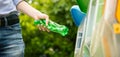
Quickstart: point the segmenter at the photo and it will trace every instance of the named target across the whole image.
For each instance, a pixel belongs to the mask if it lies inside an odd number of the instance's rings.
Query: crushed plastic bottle
[[[39,20],[35,20],[34,23],[35,25],[39,25],[37,24],[42,25],[48,28],[50,31],[58,33],[62,35],[63,36],[67,35],[68,33],[68,28],[66,26],[62,25],[60,25],[50,20],[49,21],[47,26],[46,23],[45,19],[41,19]]]

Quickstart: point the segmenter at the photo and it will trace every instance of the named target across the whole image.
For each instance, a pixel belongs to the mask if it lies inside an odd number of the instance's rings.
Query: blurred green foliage
[[[26,1],[32,4],[30,4],[30,5],[42,12],[48,14],[50,19],[55,22],[59,24],[67,26],[69,28],[69,32],[67,36],[64,36],[64,37],[59,34],[52,32],[47,32],[39,31],[37,27],[35,27],[33,23],[34,19],[33,19],[30,17],[26,15],[21,13],[20,18],[22,28],[22,32],[25,44],[25,57],[74,57],[74,49],[75,45],[76,37],[77,28],[73,22],[73,21],[70,14],[70,10],[71,6],[76,4],[77,3],[73,0],[33,0],[32,3],[31,2],[31,0],[30,1]]]

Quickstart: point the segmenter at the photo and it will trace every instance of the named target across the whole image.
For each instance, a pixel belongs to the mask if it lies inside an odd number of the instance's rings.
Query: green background
[[[39,31],[37,27],[35,27],[33,23],[34,19],[22,13],[20,14],[20,18],[22,29],[22,33],[25,44],[25,57],[74,57],[74,51],[76,38],[77,28],[73,22],[73,21],[70,14],[70,10],[71,6],[75,5],[76,3],[76,1],[74,0],[33,0],[31,4],[30,5],[42,12],[49,15],[49,18],[53,21],[59,24],[67,26],[69,28],[69,32],[68,35],[64,36],[64,37],[57,33],[51,32],[47,32]],[[31,1],[26,1],[29,2]]]

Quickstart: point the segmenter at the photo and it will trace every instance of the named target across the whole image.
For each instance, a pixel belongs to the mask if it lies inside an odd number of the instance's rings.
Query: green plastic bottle
[[[34,23],[35,25],[39,25],[37,24],[42,25],[46,27],[50,30],[50,31],[58,33],[62,35],[63,36],[67,35],[68,33],[68,28],[66,26],[62,25],[60,25],[50,20],[49,21],[47,26],[46,26],[46,22],[45,19],[41,19],[39,20],[35,20]]]
[[[77,2],[82,12],[87,13],[88,5],[89,7],[89,1],[91,0],[77,0]]]

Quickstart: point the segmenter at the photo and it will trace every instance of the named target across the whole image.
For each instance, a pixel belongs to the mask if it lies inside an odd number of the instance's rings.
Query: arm
[[[35,19],[36,20],[42,19],[46,19],[46,25],[48,25],[49,16],[43,13],[42,13],[31,6],[26,2],[21,0],[18,1],[19,0],[14,0],[14,2],[17,1],[15,5],[16,5],[16,8],[20,11]],[[39,26],[38,24],[38,28],[43,31],[48,31],[48,32],[50,31],[46,28],[42,26]],[[18,3],[17,4],[17,2],[18,2]]]
[[[41,19],[46,19],[46,24],[48,24],[49,17],[48,16],[48,15],[42,13],[37,10],[31,6],[26,2],[24,1],[22,1],[18,3],[17,8],[18,10],[23,12],[24,13],[28,15],[36,20],[40,19],[43,18]]]

